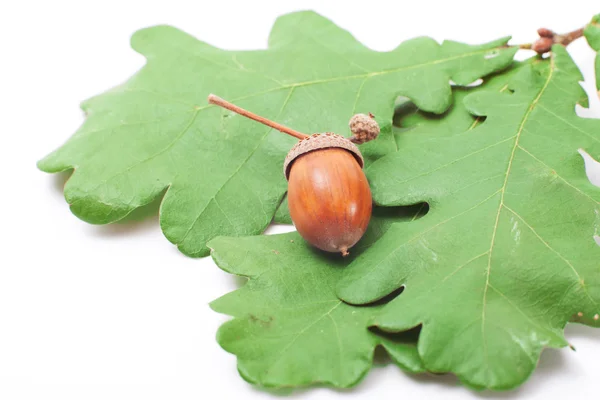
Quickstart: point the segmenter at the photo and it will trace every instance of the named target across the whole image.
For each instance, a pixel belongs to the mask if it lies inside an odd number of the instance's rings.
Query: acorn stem
[[[310,136],[305,134],[304,134],[283,125],[277,123],[266,118],[262,117],[229,102],[211,93],[208,97],[208,102],[211,104],[217,105],[224,108],[246,117],[261,123],[272,128],[301,140]]]

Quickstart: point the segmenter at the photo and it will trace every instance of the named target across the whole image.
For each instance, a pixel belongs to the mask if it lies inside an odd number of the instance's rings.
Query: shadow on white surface
[[[52,183],[52,187],[60,196],[64,196],[64,187],[66,183],[72,174],[72,169],[67,171],[60,172],[58,173],[50,174]]]
[[[573,340],[586,339],[596,341],[600,341],[600,329],[576,323],[571,323],[567,325],[565,331],[565,335],[568,340]]]
[[[93,225],[92,235],[99,237],[105,237],[124,236],[160,229],[159,216],[159,208],[163,195],[161,194],[157,199],[147,205],[137,208],[123,219],[110,224],[102,225]]]
[[[235,288],[234,290],[240,289],[241,288],[247,284],[249,280],[247,277],[238,275],[232,275],[231,277],[235,286]]]
[[[139,220],[129,220],[125,219],[111,224],[103,225],[93,225],[91,233],[92,235],[100,238],[107,237],[126,236],[149,231],[156,229],[159,224],[158,214]]]

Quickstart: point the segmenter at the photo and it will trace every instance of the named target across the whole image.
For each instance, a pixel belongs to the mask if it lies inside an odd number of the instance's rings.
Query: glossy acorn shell
[[[310,151],[296,156],[286,168],[288,179],[288,200],[291,217],[298,232],[307,241],[319,249],[329,252],[340,252],[344,255],[348,254],[348,250],[358,242],[365,232],[370,220],[372,208],[372,200],[370,188],[362,167],[362,158],[358,158],[354,152],[341,147],[330,147]]]

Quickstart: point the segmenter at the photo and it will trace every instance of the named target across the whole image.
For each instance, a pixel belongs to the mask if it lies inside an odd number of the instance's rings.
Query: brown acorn
[[[370,221],[372,206],[371,190],[363,170],[363,159],[359,149],[352,141],[342,136],[330,133],[307,135],[294,130],[254,114],[211,94],[208,99],[210,104],[215,104],[262,123],[301,140],[289,152],[284,162],[283,170],[288,182],[288,201],[291,217],[298,232],[307,241],[319,249],[330,252],[339,252],[344,256],[349,255],[348,250],[357,243],[364,234]]]

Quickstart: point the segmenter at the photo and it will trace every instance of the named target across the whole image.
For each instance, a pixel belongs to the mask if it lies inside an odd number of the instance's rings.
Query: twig
[[[565,46],[565,47],[577,39],[583,36],[584,27],[564,34],[557,34],[551,30],[546,28],[541,28],[537,30],[539,37],[535,42],[518,45],[516,46],[520,49],[524,49],[536,51],[540,55],[551,51],[552,46],[555,44],[559,44]]]
[[[581,29],[578,29],[563,35],[555,35],[555,42],[564,46],[568,45],[575,40],[582,37],[584,33],[584,28],[579,28]]]
[[[305,134],[304,134],[270,120],[266,118],[262,117],[229,102],[211,93],[208,97],[208,102],[212,104],[217,105],[224,108],[246,117],[254,120],[279,131],[287,134],[301,140],[310,136]]]

